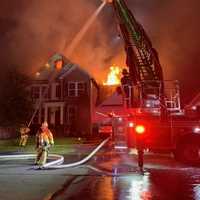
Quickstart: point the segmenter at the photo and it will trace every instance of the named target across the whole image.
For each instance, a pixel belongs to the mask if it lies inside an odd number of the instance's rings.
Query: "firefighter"
[[[25,147],[27,143],[28,137],[29,131],[30,133],[30,128],[29,128],[23,124],[22,124],[19,130],[20,134],[20,137],[19,146]]]
[[[52,145],[54,145],[54,142],[53,135],[49,129],[48,127],[48,123],[46,122],[44,122],[38,131],[36,135],[36,140],[37,156],[36,155],[35,165],[39,165],[39,168],[43,168],[43,167],[47,160],[49,150]]]
[[[122,75],[123,75],[121,79],[122,91],[124,94],[126,100],[125,101],[127,107],[130,107],[132,104],[132,100],[133,90],[132,88],[133,84],[130,76],[126,68],[125,67],[122,71]]]

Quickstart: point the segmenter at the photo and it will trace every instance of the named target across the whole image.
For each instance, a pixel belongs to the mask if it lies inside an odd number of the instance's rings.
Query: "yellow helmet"
[[[41,126],[43,128],[47,128],[48,127],[48,123],[45,121],[44,121]]]

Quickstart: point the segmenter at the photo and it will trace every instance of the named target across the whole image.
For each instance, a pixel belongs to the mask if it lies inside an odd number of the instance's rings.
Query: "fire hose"
[[[98,145],[91,153],[81,160],[73,163],[63,164],[62,164],[64,161],[64,157],[62,155],[52,154],[49,155],[50,158],[56,158],[56,160],[49,162],[44,165],[42,169],[60,169],[64,168],[75,167],[83,164],[90,160],[110,139],[111,138],[107,138]],[[21,154],[19,155],[2,155],[0,156],[0,160],[8,160],[25,159],[33,159],[37,156],[34,154]],[[36,169],[40,168],[37,166],[33,168]]]

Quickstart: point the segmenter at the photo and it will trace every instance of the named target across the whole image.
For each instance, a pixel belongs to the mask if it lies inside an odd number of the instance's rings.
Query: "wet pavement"
[[[33,160],[7,161],[0,161],[0,199],[8,200],[12,199],[47,200],[133,200],[200,200],[200,168],[196,167],[192,167],[176,162],[170,154],[155,154],[147,153],[145,156],[145,164],[143,173],[137,168],[137,156],[121,152],[116,152],[111,148],[105,148],[86,164],[79,167],[53,170],[33,170],[32,167]],[[76,146],[77,150],[75,154],[65,155],[65,163],[69,163],[77,161],[81,159],[94,148],[94,145],[84,145],[82,146]]]
[[[129,155],[126,153],[118,153],[110,151],[108,152],[103,152],[94,157],[92,161],[85,168],[90,169],[87,175],[82,176],[74,174],[72,181],[52,198],[50,199],[58,200],[67,199],[74,200],[78,199],[87,200],[159,200],[200,200],[200,168],[196,167],[192,167],[176,162],[170,154],[149,154],[145,155],[145,166],[143,174],[137,167],[137,155]],[[84,169],[84,166],[80,167]]]
[[[95,200],[110,200],[114,199],[123,200],[151,200],[149,199],[158,200],[179,200],[200,199],[199,192],[199,179],[194,179],[190,177],[190,173],[186,174],[182,172],[176,172],[172,173],[171,171],[166,170],[162,171],[155,171],[147,172],[142,175],[138,173],[120,176],[116,177],[106,176],[99,176],[77,177],[72,181],[68,187],[64,189],[58,197],[60,198],[52,198],[55,199],[79,199],[88,200],[86,199]]]

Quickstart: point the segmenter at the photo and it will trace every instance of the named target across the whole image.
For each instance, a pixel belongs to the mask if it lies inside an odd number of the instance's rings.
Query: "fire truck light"
[[[139,134],[143,134],[145,131],[145,127],[142,125],[137,125],[135,128],[136,133]]]
[[[148,102],[146,105],[147,108],[150,108],[151,106],[150,102],[149,104]]]
[[[197,109],[196,106],[192,106],[192,110],[196,110]]]
[[[120,117],[118,119],[119,122],[122,122],[123,119]]]
[[[134,127],[134,123],[133,122],[129,122],[129,125],[128,123],[129,128],[130,128]]]
[[[196,133],[200,134],[200,127],[194,127],[193,130],[194,133]]]

